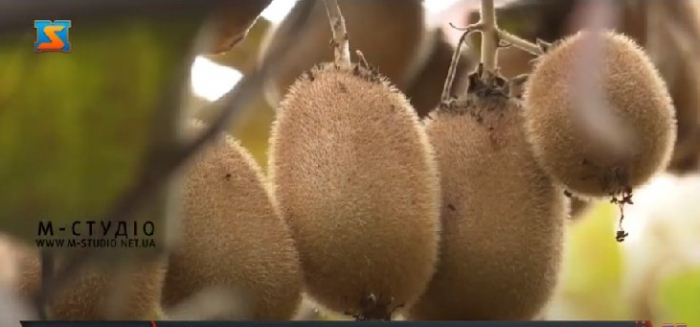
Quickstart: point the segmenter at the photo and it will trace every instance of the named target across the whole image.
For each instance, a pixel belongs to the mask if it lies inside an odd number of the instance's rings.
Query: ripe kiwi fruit
[[[682,174],[697,171],[700,164],[700,111],[698,89],[700,81],[696,73],[698,61],[695,55],[700,44],[700,2],[693,0],[657,1],[631,1],[616,1],[619,13],[619,19],[614,29],[626,35],[644,47],[650,55],[660,74],[666,82],[676,110],[677,122],[677,136],[672,157],[667,171],[674,174]],[[538,38],[547,41],[552,41],[575,33],[584,26],[580,13],[589,2],[580,0],[564,1],[534,0],[518,0],[497,9],[499,20],[527,21],[531,27],[518,35],[526,39]],[[499,51],[502,74],[507,78],[510,65],[506,58],[509,48]],[[662,17],[657,26],[650,27],[657,23],[652,21],[655,16]],[[682,45],[678,44],[677,39],[684,39]],[[527,73],[520,70],[515,74]],[[690,51],[680,49],[689,47]]]
[[[235,139],[222,134],[195,157],[185,171],[185,189],[181,239],[171,253],[163,293],[164,307],[169,308],[207,287],[228,287],[233,292],[243,292],[250,297],[251,317],[255,320],[287,320],[294,316],[301,300],[302,281],[299,260],[289,229],[281,218],[274,198],[260,168],[249,153]],[[186,132],[193,135],[203,130],[203,123],[191,121]]]
[[[570,202],[570,213],[569,215],[572,220],[577,220],[583,217],[587,213],[589,208],[590,208],[591,202],[586,200],[575,197],[571,197]]]
[[[432,148],[414,110],[404,95],[359,55],[361,62],[353,63],[350,59],[348,39],[340,10],[333,0],[326,3],[332,29],[335,61],[320,64],[301,76],[292,86],[281,104],[271,133],[269,163],[270,177],[276,186],[276,193],[283,216],[289,223],[300,254],[307,293],[317,302],[329,310],[352,315],[359,320],[389,320],[400,306],[410,307],[424,291],[434,271],[438,255],[440,226],[439,213],[439,179]]]
[[[56,294],[52,301],[48,303],[47,312],[49,319],[56,320],[151,320],[162,319],[163,315],[160,305],[162,287],[165,274],[165,265],[163,261],[158,260],[130,262],[116,269],[102,264],[91,264],[81,271],[77,277]],[[40,288],[41,268],[38,251],[18,242],[12,241],[11,245],[17,271],[12,287],[21,295],[28,297],[34,295]],[[114,297],[115,293],[121,296]]]
[[[406,88],[406,94],[417,113],[420,117],[424,117],[439,104],[441,93],[445,79],[451,63],[454,50],[454,46],[450,44],[445,33],[441,30],[435,30],[430,37],[430,46],[432,50],[427,59],[423,64],[413,83]],[[470,71],[473,70],[475,61],[471,58],[467,51],[460,53],[460,62],[463,65],[458,66],[455,76],[455,89],[463,89],[466,85],[466,79]]]
[[[644,183],[668,164],[672,151],[676,133],[674,109],[665,84],[643,50],[627,37],[610,31],[593,33],[582,31],[557,43],[539,58],[525,85],[524,110],[527,137],[533,148],[538,161],[547,172],[574,194],[592,197],[630,195],[632,189]],[[578,96],[582,90],[575,89],[571,82],[575,76],[574,64],[585,46],[592,42],[601,42],[600,66],[586,71],[594,76],[607,104],[598,108],[604,110],[619,122],[616,132],[626,135],[623,151],[612,147],[608,139],[597,137],[581,118],[589,108],[584,109]]]
[[[353,40],[353,47],[362,50],[364,55],[380,72],[402,90],[411,80],[409,69],[420,57],[419,53],[426,35],[424,24],[424,10],[421,0],[338,0],[346,20],[348,33]],[[307,24],[307,31],[302,40],[279,61],[278,69],[270,75],[265,90],[265,95],[272,107],[277,107],[280,100],[297,77],[317,64],[333,60],[332,53],[329,49],[328,41],[331,37],[323,1],[311,0],[299,0],[285,20],[269,34],[263,42],[262,55],[276,51],[284,39],[289,38],[291,33],[297,33],[288,26],[302,6],[302,2],[311,1],[316,3]]]
[[[696,55],[700,48],[700,2],[689,0],[652,3],[645,3],[639,4],[647,10],[648,23],[656,28],[649,28],[647,39],[647,50],[656,64],[661,75],[666,81],[676,110],[677,122],[677,137],[673,156],[668,168],[669,172],[676,174],[683,174],[688,172],[697,171],[700,157],[700,95],[698,91],[700,87],[700,76],[696,73],[700,68],[700,61]]]
[[[391,305],[410,304],[422,293],[433,273],[437,257],[440,224],[438,175],[430,145],[414,111],[402,93],[389,84],[387,80],[369,67],[359,63],[347,68],[327,63],[314,68],[295,83],[281,104],[271,137],[270,176],[277,187],[277,194],[284,217],[289,222],[300,253],[308,293],[317,301],[331,310],[373,316],[372,309],[361,308],[374,294],[378,307]],[[388,318],[390,309],[382,308],[378,318]]]
[[[468,90],[465,96],[446,100],[425,120],[427,133],[435,150],[441,176],[443,232],[437,271],[426,292],[410,310],[409,318],[419,320],[532,320],[548,301],[555,286],[562,255],[564,223],[568,208],[567,199],[563,192],[540,167],[526,142],[523,127],[521,100],[509,96],[508,85],[505,80],[484,70],[480,64],[470,76]]]

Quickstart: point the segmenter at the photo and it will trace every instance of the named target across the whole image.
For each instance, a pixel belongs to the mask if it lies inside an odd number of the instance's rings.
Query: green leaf
[[[589,217],[582,217],[570,229],[566,246],[564,268],[561,278],[562,292],[580,310],[578,314],[597,319],[624,319],[625,309],[622,304],[620,289],[623,275],[623,255],[621,246],[615,239],[614,221],[618,218],[618,208],[608,204],[603,204],[597,206],[588,213]]]
[[[71,53],[33,53],[34,34],[0,38],[0,171],[0,229],[33,242],[37,235],[38,221],[52,221],[56,229],[73,220],[99,220],[115,201],[134,181],[147,152],[151,150],[150,129],[155,126],[174,131],[180,108],[172,108],[172,113],[155,125],[153,119],[165,117],[157,114],[159,100],[165,87],[181,74],[190,44],[205,14],[190,16],[187,21],[168,16],[167,20],[142,17],[132,17],[95,23],[73,21],[69,37],[73,47]],[[163,206],[160,204],[143,219],[161,221],[165,215]]]
[[[621,245],[615,240],[614,219],[617,219],[618,212],[616,207],[607,204],[598,206],[586,217],[581,219],[570,231],[567,255],[569,259],[565,277],[566,287],[569,291],[584,292],[592,294],[620,289],[622,275],[622,253]]]
[[[661,280],[658,286],[657,294],[657,298],[661,315],[659,318],[664,322],[681,323],[686,323],[690,326],[696,326],[700,325],[700,266],[696,268],[672,274]]]

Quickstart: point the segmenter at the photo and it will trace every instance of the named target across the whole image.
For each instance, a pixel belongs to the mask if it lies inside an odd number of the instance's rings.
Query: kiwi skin
[[[573,221],[583,217],[588,213],[588,209],[590,208],[592,203],[583,199],[572,197],[570,200],[570,217]]]
[[[439,177],[432,150],[424,130],[408,100],[381,75],[362,64],[343,69],[331,62],[318,66],[302,76],[291,88],[281,106],[271,134],[269,174],[277,188],[276,192],[284,218],[289,222],[301,257],[307,293],[317,302],[328,309],[342,313],[362,314],[366,319],[388,319],[397,305],[410,306],[425,289],[434,271],[438,254],[440,225],[439,214]],[[361,308],[371,294],[377,298],[377,308]]]
[[[160,305],[162,284],[165,276],[165,265],[163,260],[152,260],[134,263],[123,271],[115,272],[115,268],[97,264],[86,267],[74,281],[56,294],[55,298],[49,303],[47,312],[51,320],[154,320],[164,318]],[[16,291],[21,295],[27,297],[34,295],[39,290],[41,271],[38,251],[18,242],[12,242],[13,256],[17,264],[17,278],[13,285]],[[117,304],[126,304],[114,311],[114,306],[109,301],[117,288],[124,291],[125,299]]]
[[[250,154],[235,140],[222,134],[196,157],[185,173],[184,209],[181,240],[169,257],[168,271],[163,291],[163,303],[168,308],[208,287],[230,287],[233,292],[243,292],[251,297],[251,318],[255,320],[287,320],[294,316],[301,302],[302,282],[300,262],[289,229],[281,218],[274,198],[261,170]],[[188,127],[188,134],[194,134],[203,129],[203,124],[192,121]]]
[[[675,108],[678,123],[676,144],[668,171],[676,175],[697,172],[700,167],[700,105],[700,76],[696,73],[700,68],[700,61],[693,50],[700,49],[700,2],[691,0],[682,0],[660,3],[655,6],[650,5],[644,6],[647,11],[664,9],[667,13],[659,19],[673,17],[665,20],[665,24],[673,24],[676,28],[657,28],[651,31],[659,43],[652,43],[647,47],[658,56],[654,59],[661,74],[667,82]]]
[[[482,96],[470,92],[465,98],[451,101],[440,107],[426,119],[426,130],[435,150],[441,176],[443,229],[440,258],[436,273],[428,289],[417,304],[410,309],[409,318],[417,320],[528,320],[534,318],[546,304],[554,289],[561,260],[565,217],[568,211],[568,199],[539,166],[527,144],[522,126],[521,106],[519,100],[501,95]]]
[[[602,44],[601,67],[587,72],[602,72],[600,79],[612,114],[621,120],[625,132],[629,132],[630,142],[625,152],[612,151],[606,142],[598,141],[585,131],[578,115],[574,92],[569,83],[574,72],[573,63],[580,53],[582,44],[593,34],[584,31],[563,40],[539,59],[525,86],[524,103],[527,135],[538,160],[547,172],[573,193],[584,197],[600,197],[622,193],[645,183],[657,172],[666,168],[669,162],[675,140],[676,131],[675,112],[665,84],[642,49],[626,36],[609,31],[600,34]]]
[[[424,9],[421,0],[339,0],[338,4],[343,14],[349,36],[352,40],[351,49],[353,59],[357,59],[354,53],[356,48],[361,50],[366,59],[378,68],[381,73],[403,90],[410,79],[409,67],[418,60],[420,49],[426,36],[424,24]],[[288,16],[266,37],[261,54],[274,53],[281,43],[297,31],[289,29],[288,25],[292,22],[305,1],[314,1],[315,5],[307,22],[305,35],[297,45],[286,54],[285,58],[281,58],[277,69],[272,74],[265,88],[265,97],[273,107],[278,107],[280,100],[299,75],[316,65],[333,59],[332,53],[329,49],[329,41],[332,37],[324,2],[315,0],[299,0]]]

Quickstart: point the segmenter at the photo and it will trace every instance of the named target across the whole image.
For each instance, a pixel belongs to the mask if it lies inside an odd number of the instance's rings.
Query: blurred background
[[[550,42],[581,29],[586,23],[586,15],[594,5],[607,2],[611,16],[605,24],[635,39],[647,51],[668,84],[677,112],[679,131],[672,163],[668,170],[635,193],[634,204],[625,208],[624,228],[630,235],[624,243],[616,243],[614,236],[620,214],[617,207],[607,203],[576,201],[569,226],[561,285],[542,318],[549,320],[583,319],[588,320],[650,319],[656,324],[664,322],[681,322],[700,327],[700,172],[697,165],[700,155],[700,68],[700,2],[689,0],[654,1],[650,0],[512,0],[497,1],[499,23],[504,29],[533,41],[537,38]],[[339,0],[348,26],[351,47],[363,50],[368,60],[405,92],[419,113],[423,116],[437,104],[451,56],[461,33],[448,25],[464,26],[477,20],[479,0]],[[237,85],[245,75],[253,71],[266,51],[273,49],[285,35],[294,31],[285,30],[286,18],[293,16],[296,0],[273,0],[246,33],[226,48],[197,55],[191,68],[191,80],[184,98],[186,114],[208,121],[219,113],[206,111],[207,107]],[[263,168],[267,165],[266,155],[270,129],[281,95],[296,77],[314,64],[330,58],[329,35],[325,12],[317,9],[311,19],[319,22],[290,52],[284,64],[270,76],[266,85],[225,129],[240,140]],[[521,51],[507,48],[498,53],[501,72],[506,78],[529,72],[533,57]],[[2,115],[3,102],[10,86],[19,78],[12,68],[13,52],[0,48],[0,119],[9,119]],[[478,49],[479,35],[469,39],[462,53],[456,84],[458,91],[476,61],[474,49]],[[301,314],[304,318],[341,319],[316,310],[309,303]],[[0,264],[0,280],[10,274],[10,264]],[[115,78],[129,79],[127,74]],[[138,46],[145,43],[129,43]]]

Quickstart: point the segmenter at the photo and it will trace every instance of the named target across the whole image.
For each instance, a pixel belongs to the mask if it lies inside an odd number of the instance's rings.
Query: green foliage
[[[169,86],[185,66],[183,61],[203,16],[194,15],[187,20],[177,19],[159,21],[131,17],[88,25],[74,21],[70,33],[72,53],[34,53],[32,46],[36,36],[27,34],[0,39],[0,141],[0,229],[29,240],[36,238],[38,220],[48,220],[57,223],[75,220],[97,220],[133,182],[151,145],[150,135],[152,127],[173,131],[180,110],[174,107],[168,115],[155,115],[164,86]],[[168,120],[153,125],[155,118]],[[156,217],[165,216],[159,208]]]
[[[686,323],[690,326],[696,326],[700,325],[700,294],[700,267],[689,270],[679,272],[666,277],[660,281],[657,291],[657,299],[659,300],[660,318],[665,322],[674,322]]]
[[[567,259],[561,281],[563,294],[571,300],[581,315],[586,316],[590,319],[623,319],[625,310],[620,292],[623,274],[623,254],[620,245],[614,238],[614,222],[619,213],[616,207],[607,204],[597,206],[585,217],[580,219],[570,230],[568,237],[565,258]]]

